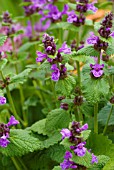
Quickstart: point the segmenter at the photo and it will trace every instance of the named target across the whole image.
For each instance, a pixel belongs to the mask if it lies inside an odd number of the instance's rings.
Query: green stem
[[[81,85],[81,79],[80,66],[79,61],[76,61],[77,69],[78,78],[79,88]]]
[[[103,136],[105,134],[107,129],[110,118],[112,114],[113,109],[113,105],[112,104],[110,111],[107,121],[106,125],[105,126],[103,132]]]
[[[28,169],[24,163],[23,162],[21,158],[19,157],[17,158],[21,164],[23,168],[23,170],[28,170]]]
[[[79,107],[77,107],[79,117],[79,121],[82,121],[83,123],[83,117],[82,112],[81,112]]]
[[[11,159],[17,170],[22,170],[18,164],[16,159],[13,157],[11,157]]]
[[[74,113],[76,121],[79,122],[79,116],[77,108],[77,106],[75,106],[74,109]]]
[[[95,103],[94,108],[94,133],[98,134],[98,103]]]

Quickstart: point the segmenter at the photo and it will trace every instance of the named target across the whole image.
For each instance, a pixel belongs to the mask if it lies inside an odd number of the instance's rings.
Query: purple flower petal
[[[6,136],[2,136],[0,139],[0,146],[4,148],[7,147],[7,146],[10,142],[7,138]]]
[[[6,98],[2,96],[0,96],[0,105],[2,105],[6,104]]]
[[[84,124],[81,128],[82,131],[84,131],[88,129],[88,124],[86,124],[88,123]]]
[[[76,22],[78,17],[77,16],[74,11],[70,11],[72,12],[68,12],[68,15],[67,22],[71,23]]]
[[[90,36],[87,40],[87,43],[90,44],[95,44],[97,42],[98,38],[97,35],[96,37],[92,31],[90,34]]]
[[[11,116],[8,123],[7,124],[8,126],[12,126],[13,125],[14,126],[20,123],[19,122],[19,121],[14,118],[16,117],[12,116]]]
[[[73,158],[72,157],[72,153],[68,151],[66,151],[65,154],[64,158],[67,159]]]
[[[92,164],[97,163],[98,163],[98,160],[96,156],[92,153],[92,158],[91,162]]]
[[[70,130],[66,129],[62,129],[60,133],[62,134],[62,141],[64,138],[68,138],[72,135],[71,134]]]
[[[110,35],[113,39],[114,37],[114,30]]]
[[[67,48],[69,47],[67,45],[65,41],[64,43],[63,43],[61,48],[59,48],[58,52],[63,52],[65,54],[70,54],[71,52],[71,48]]]
[[[84,147],[85,143],[84,142],[79,144],[75,147],[77,147],[74,151],[74,153],[78,155],[79,157],[83,157],[86,153],[86,150],[88,150]]]
[[[41,53],[43,52],[36,51],[36,53],[38,57],[36,58],[36,62],[42,62],[44,58],[47,58],[47,54]]]

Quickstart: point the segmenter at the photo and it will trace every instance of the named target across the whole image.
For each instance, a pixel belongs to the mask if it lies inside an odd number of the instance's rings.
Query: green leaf
[[[57,144],[52,146],[48,149],[48,154],[52,160],[57,161],[55,162],[61,163],[63,161],[65,153],[66,150],[65,150],[64,146],[58,144],[57,146]]]
[[[50,70],[50,63],[46,61],[45,61],[39,66],[37,67],[41,70],[44,70],[49,72]]]
[[[66,138],[63,140],[62,141],[60,144],[64,146],[66,150],[70,150],[71,143],[68,138]]]
[[[72,160],[76,163],[80,165],[82,165],[88,168],[91,167],[91,162],[92,158],[91,153],[90,154],[87,150],[85,156],[81,157],[77,156],[73,153],[73,157]]]
[[[84,142],[86,140],[87,140],[91,132],[91,130],[85,130],[87,131],[82,131],[82,133],[81,133],[83,137]]]
[[[61,170],[61,167],[60,166],[56,166],[51,170]]]
[[[100,52],[96,51],[93,46],[94,45],[91,45],[87,46],[77,51],[76,55],[78,56],[79,55],[94,56],[99,56]]]
[[[114,49],[113,45],[109,45],[106,51],[106,54],[110,56],[114,54]]]
[[[73,24],[66,22],[58,22],[60,23],[53,24],[49,29],[49,30],[58,29],[68,30],[71,31],[78,32],[80,28],[73,25]]]
[[[85,78],[82,83],[83,93],[87,100],[93,103],[100,101],[101,97],[106,96],[108,94],[109,90],[109,85],[108,80],[104,78],[98,79],[92,79],[90,76],[89,78]]]
[[[12,77],[11,78],[10,84],[13,84],[11,83],[16,84],[14,83],[19,84],[17,83],[23,84],[27,79],[29,74],[32,69],[28,68],[29,69],[26,69],[22,72],[17,75],[16,75]]]
[[[107,120],[110,113],[111,107],[112,106],[109,102],[106,106],[101,109],[98,115],[98,119],[99,123],[103,125],[104,127],[106,124]],[[114,125],[114,108],[113,108],[111,117],[110,118],[108,125]]]
[[[0,70],[2,71],[6,65],[8,61],[6,58],[4,58],[0,60]]]
[[[27,132],[29,131],[23,130],[18,129],[16,130],[10,130],[10,136],[9,141],[10,139],[10,144],[5,148],[1,148],[0,146],[0,152],[6,155],[7,156],[21,156],[30,152],[35,152],[33,151],[37,150],[41,148],[41,142],[39,141],[40,140],[32,136]]]
[[[49,147],[54,145],[57,144],[58,144],[58,143],[61,139],[61,134],[58,132],[57,132],[52,135],[51,133],[51,136],[47,139],[43,141],[42,142],[41,147],[42,149],[46,148],[50,148]]]
[[[76,84],[75,78],[72,76],[67,76],[66,78],[58,81],[55,86],[55,89],[57,92],[66,96],[69,96],[70,95],[72,90],[73,90],[73,88]]]
[[[51,133],[59,129],[61,130],[63,128],[68,127],[70,120],[70,114],[66,111],[62,109],[54,109],[56,110],[52,110],[48,115],[46,119],[46,123],[45,125],[47,134],[51,135]]]
[[[23,2],[18,5],[20,6],[27,6],[31,5],[31,2]]]
[[[35,45],[38,45],[39,43],[39,41],[34,41],[36,42],[28,42],[26,43],[20,47],[18,52],[23,52],[27,50],[31,47]]]
[[[30,128],[33,132],[37,132],[39,134],[47,135],[46,134],[45,126],[46,120],[47,119],[43,119],[33,124]]]
[[[0,46],[2,46],[6,40],[7,38],[8,37],[4,35],[0,35]]]

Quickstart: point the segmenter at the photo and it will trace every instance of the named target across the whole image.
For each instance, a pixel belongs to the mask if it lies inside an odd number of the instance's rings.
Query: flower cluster
[[[81,134],[82,132],[87,130],[88,128],[88,124],[85,124],[81,127],[79,122],[77,122],[73,121],[71,125],[70,130],[68,129],[62,129],[61,132],[62,136],[62,140],[65,140],[63,139],[67,138],[70,140],[68,141],[72,143],[71,144],[70,148],[72,152],[73,151],[75,155],[81,157],[85,156],[86,152],[87,152],[87,148],[85,146],[86,142],[84,141],[83,140],[82,134]],[[60,165],[62,169],[63,170],[65,170],[65,167],[67,170],[67,166],[69,167],[73,165],[75,165],[75,168],[71,168],[74,169],[76,168],[76,164],[70,160],[68,159],[72,158],[71,153],[67,152],[66,152],[65,157],[64,156],[65,160]],[[92,153],[92,158],[91,162],[92,164],[94,163],[98,163],[98,160],[96,156]],[[68,155],[71,155],[69,156],[67,158],[67,153],[69,153]]]
[[[6,104],[6,98],[2,96],[0,96],[0,105],[2,105]]]
[[[101,24],[102,25],[98,31],[100,35],[101,36],[107,39],[107,38],[112,37],[114,38],[114,30],[112,33],[111,29],[112,25],[113,15],[112,13],[109,13],[104,19]]]
[[[43,18],[42,16],[42,20],[51,19],[49,20],[53,23],[58,22],[62,20],[63,15],[67,14],[68,9],[69,9],[68,5],[64,5],[64,7],[62,11],[58,11],[60,10],[57,8],[58,7],[52,4],[48,4],[45,8],[49,11],[47,14],[44,14],[42,10],[40,13],[41,15],[42,13]]]
[[[95,1],[91,3],[88,2],[88,0],[76,0],[77,4],[76,7],[76,11],[79,12],[79,15],[76,15],[75,11],[71,11],[67,13],[68,15],[67,21],[70,23],[72,23],[76,26],[79,26],[84,25],[85,21],[85,18],[84,13],[88,11],[88,10],[92,10],[94,12],[98,11],[97,10],[97,8],[93,5],[97,2]]]
[[[62,54],[62,53],[66,54],[70,54],[71,52],[71,48],[68,48],[68,47],[65,41],[62,46],[62,47],[57,50],[56,47],[56,45],[54,41],[54,38],[48,35],[49,34],[44,34],[43,45],[44,43],[45,53],[43,53],[38,51],[36,52],[38,56],[36,59],[37,62],[41,62],[45,59],[47,59],[47,60],[51,65],[51,70],[53,70],[52,75],[51,77],[53,81],[58,81],[60,78],[63,79],[67,76],[67,67],[66,69],[65,64],[62,64],[62,59],[63,61]],[[52,58],[49,56],[53,56],[53,58]]]
[[[10,131],[9,127],[11,126],[15,126],[15,125],[19,124],[19,121],[16,120],[14,116],[11,116],[8,123],[7,124],[1,123],[0,124],[0,146],[3,147],[7,147],[7,145],[11,142],[7,139],[9,138]]]

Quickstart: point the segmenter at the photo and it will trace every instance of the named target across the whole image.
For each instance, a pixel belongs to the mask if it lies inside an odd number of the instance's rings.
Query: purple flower
[[[50,67],[52,68],[50,69],[55,71],[53,72],[52,73],[51,79],[54,81],[58,81],[60,76],[60,70],[58,69],[56,64],[54,64]]]
[[[97,43],[97,41],[99,37],[95,36],[93,32],[90,32],[90,36],[87,40],[88,45],[89,44],[93,44]]]
[[[70,169],[68,168],[75,169],[77,168],[77,165],[75,164],[76,163],[69,159],[72,158],[72,154],[68,151],[67,150],[64,157],[65,159],[64,160],[60,165],[62,169],[63,170]]]
[[[87,142],[83,142],[79,144],[76,146],[76,149],[74,149],[74,153],[78,155],[79,157],[83,157],[86,153],[86,149],[87,150],[84,146],[86,143]]]
[[[7,146],[10,142],[4,134],[1,138],[0,136],[0,146],[4,148],[7,147]]]
[[[47,58],[47,54],[41,53],[43,52],[36,51],[36,53],[38,57],[36,58],[36,62],[42,62],[43,60],[43,59]]]
[[[67,22],[72,23],[77,21],[78,17],[75,13],[75,11],[71,11],[67,13],[69,14],[68,15]]]
[[[98,163],[98,160],[96,156],[92,153],[92,159],[91,163],[93,164],[94,163]]]
[[[96,65],[90,64],[91,69],[92,68],[91,72],[94,77],[98,77],[97,78],[102,76],[104,72],[102,69],[103,69],[104,65],[105,64],[99,65],[101,64],[94,64]]]
[[[68,110],[68,104],[66,103],[61,103],[60,109],[61,108],[65,110]]]
[[[26,24],[28,24],[26,28],[26,36],[30,38],[31,40],[32,36],[32,26],[30,21],[28,21],[28,23]]]
[[[11,116],[8,123],[6,124],[9,126],[14,126],[20,123],[19,122],[19,121],[14,118],[16,117],[12,116]]]
[[[60,133],[62,134],[62,141],[64,138],[68,138],[72,135],[71,134],[70,130],[66,129],[62,129]]]
[[[36,32],[43,32],[47,30],[50,26],[50,22],[51,24],[50,20],[46,21],[45,25],[43,25],[41,20],[35,24],[34,28]]]
[[[110,35],[113,39],[114,37],[114,30]]]
[[[0,96],[0,105],[2,105],[6,104],[6,98],[2,96]]]
[[[88,129],[88,124],[86,124],[88,123],[84,124],[81,128],[82,131],[84,131]]]
[[[89,10],[93,10],[91,11],[95,12],[99,9],[95,7],[94,4],[97,3],[97,0],[93,0],[95,1],[89,4],[87,4],[87,9]]]
[[[58,52],[61,52],[59,53],[63,52],[65,54],[70,54],[71,52],[71,48],[67,48],[69,47],[67,45],[65,41],[64,43],[63,43],[61,48],[59,48]]]
[[[65,154],[64,158],[67,159],[73,158],[72,157],[72,153],[68,151],[66,151]]]

